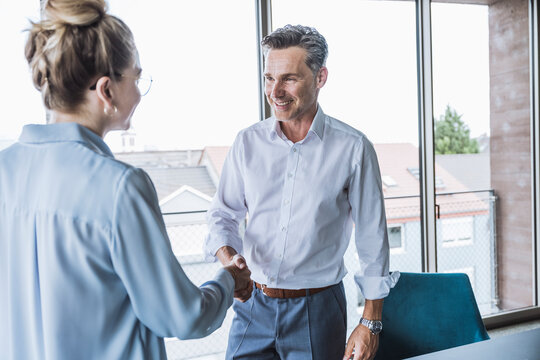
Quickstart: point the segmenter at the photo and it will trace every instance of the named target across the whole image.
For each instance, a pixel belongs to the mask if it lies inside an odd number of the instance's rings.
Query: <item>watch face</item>
[[[380,321],[374,321],[372,327],[371,331],[375,334],[377,334],[381,332],[382,330],[382,322]]]

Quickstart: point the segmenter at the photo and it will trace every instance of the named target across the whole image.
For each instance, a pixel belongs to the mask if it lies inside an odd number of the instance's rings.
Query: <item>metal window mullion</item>
[[[264,77],[264,57],[261,45],[260,44],[262,39],[267,35],[271,33],[272,27],[271,0],[255,0],[256,16],[257,40],[258,62],[258,74],[259,96],[259,108],[260,120],[264,120],[271,115],[271,109],[265,98]]]
[[[437,267],[435,196],[435,176],[434,139],[432,70],[431,22],[431,15],[430,0],[416,0],[417,48],[418,94],[419,118],[419,151],[421,215],[422,250],[422,272],[437,272]]]
[[[40,16],[43,20],[44,11],[47,0],[39,0],[40,4]],[[46,124],[49,124],[50,122],[50,110],[46,108],[45,109],[45,116]]]
[[[530,63],[530,117],[531,147],[532,151],[531,158],[531,176],[532,208],[532,222],[533,226],[532,231],[532,256],[533,272],[532,276],[533,280],[533,305],[539,306],[539,292],[540,266],[538,262],[540,258],[540,249],[538,237],[538,231],[540,223],[540,213],[539,209],[540,203],[540,195],[538,190],[540,189],[540,147],[539,142],[540,136],[539,123],[539,103],[538,96],[539,92],[538,63],[538,51],[539,47],[538,38],[538,5],[537,0],[529,0],[529,39],[530,55],[529,59]]]

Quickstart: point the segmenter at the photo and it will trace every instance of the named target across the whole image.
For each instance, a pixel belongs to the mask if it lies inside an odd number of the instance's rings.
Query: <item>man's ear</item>
[[[318,89],[322,88],[325,84],[327,80],[328,76],[328,69],[324,66],[322,66],[319,70],[319,71],[316,78],[317,82],[317,87]]]
[[[108,109],[114,107],[112,96],[112,81],[109,76],[104,76],[99,78],[96,84],[96,93],[100,101],[103,105],[104,109]]]

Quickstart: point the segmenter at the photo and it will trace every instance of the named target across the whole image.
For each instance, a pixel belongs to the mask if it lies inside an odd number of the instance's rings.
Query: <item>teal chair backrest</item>
[[[380,335],[379,349],[374,360],[385,360],[402,359],[488,339],[488,335],[479,312],[469,279],[467,275],[458,273],[447,274],[431,273],[401,273],[399,281],[384,301],[382,320],[383,324],[383,330]]]

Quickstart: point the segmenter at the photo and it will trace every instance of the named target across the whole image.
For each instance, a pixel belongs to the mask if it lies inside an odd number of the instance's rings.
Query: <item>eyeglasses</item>
[[[153,80],[151,76],[143,72],[141,72],[138,76],[134,76],[126,75],[118,73],[113,73],[117,77],[121,77],[133,79],[135,80],[141,96],[145,96],[150,90]],[[92,90],[96,90],[97,82],[88,89]],[[103,75],[106,76],[110,76],[107,74]]]
[[[141,96],[145,96],[150,90],[153,81],[152,77],[144,72],[142,72],[137,76],[132,76],[120,74],[120,76],[127,78],[134,79],[139,90]]]

